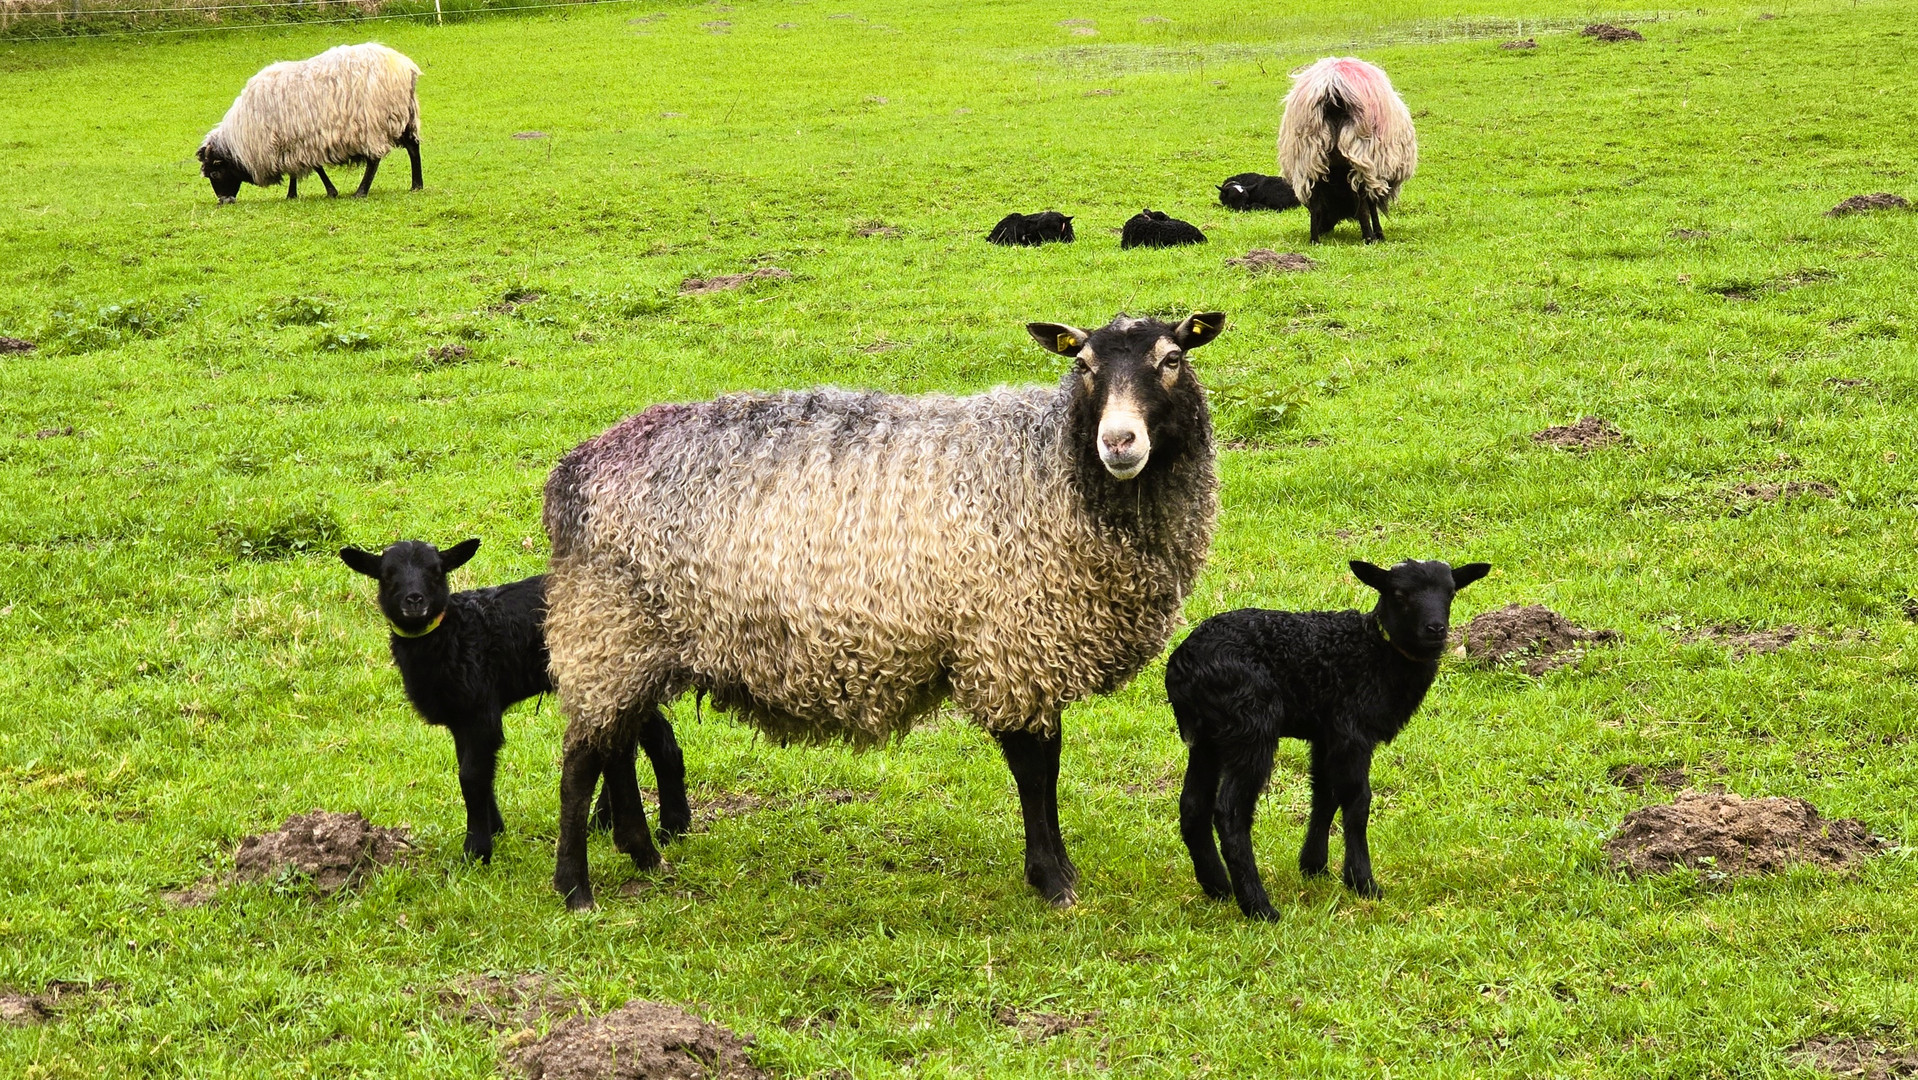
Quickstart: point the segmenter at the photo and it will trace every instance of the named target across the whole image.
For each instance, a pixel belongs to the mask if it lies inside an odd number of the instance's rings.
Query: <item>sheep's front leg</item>
[[[329,198],[335,198],[339,194],[337,189],[324,169],[316,167],[315,172],[318,176],[323,184]]]
[[[566,900],[568,908],[575,911],[593,909],[594,901],[589,877],[587,856],[588,818],[594,787],[602,768],[600,753],[585,738],[566,748],[562,767],[561,788],[561,809],[553,886]]]
[[[464,850],[468,857],[489,864],[493,851],[493,836],[503,830],[503,819],[496,803],[495,782],[498,753],[504,742],[498,717],[494,717],[490,724],[483,722],[471,729],[455,730],[454,736],[459,778],[466,815],[466,831]]]
[[[381,163],[381,159],[368,159],[360,184],[353,197],[366,197],[370,190],[371,185]]]
[[[1361,896],[1369,898],[1381,897],[1382,893],[1373,876],[1367,831],[1372,794],[1369,782],[1369,771],[1373,750],[1372,746],[1355,746],[1335,759],[1333,777],[1337,789],[1343,828],[1345,851],[1342,877],[1346,886]]]
[[[1220,781],[1220,763],[1217,749],[1206,743],[1197,743],[1191,747],[1180,802],[1180,832],[1189,852],[1197,880],[1205,895],[1221,901],[1232,896],[1231,884],[1214,840],[1213,818]]]
[[[638,738],[640,748],[646,753],[654,771],[658,795],[659,829],[663,840],[685,835],[690,828],[691,815],[685,779],[684,757],[677,743],[671,723],[661,710],[654,709],[653,714],[640,728]]]
[[[1058,822],[1056,791],[1062,741],[1056,728],[1054,734],[1044,735],[1021,731],[1007,731],[996,736],[1019,790],[1026,842],[1026,880],[1057,908],[1075,904],[1077,872],[1066,853]]]
[[[1224,763],[1214,820],[1234,895],[1243,914],[1251,918],[1276,922],[1280,915],[1271,905],[1257,867],[1250,835],[1258,798],[1269,778],[1274,747],[1244,748],[1235,758]]]

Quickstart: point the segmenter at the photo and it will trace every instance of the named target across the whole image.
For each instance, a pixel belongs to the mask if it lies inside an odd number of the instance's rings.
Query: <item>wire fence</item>
[[[450,22],[476,16],[636,2],[632,0],[543,0],[535,3],[513,0],[204,0],[0,0],[0,40],[15,42],[80,37],[114,37],[192,33],[275,24],[325,25],[402,20]]]

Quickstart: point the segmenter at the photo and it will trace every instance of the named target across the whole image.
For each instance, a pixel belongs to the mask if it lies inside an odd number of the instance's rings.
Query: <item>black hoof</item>
[[[556,879],[554,884],[555,890],[561,893],[569,911],[588,911],[596,907],[590,883],[582,881],[576,884],[569,884]]]
[[[1383,890],[1373,878],[1368,877],[1361,879],[1347,879],[1345,883],[1347,888],[1359,896],[1366,899],[1380,899],[1383,895]]]
[[[1232,895],[1229,886],[1222,886],[1217,884],[1201,882],[1202,891],[1208,898],[1221,901],[1231,899]]]
[[[666,866],[664,858],[657,850],[649,849],[647,851],[629,854],[635,868],[641,872],[658,870]]]
[[[1249,908],[1242,908],[1243,914],[1250,920],[1265,922],[1280,922],[1280,914],[1267,902],[1261,905]]]
[[[469,837],[464,846],[464,854],[468,860],[476,860],[483,864],[490,864],[493,853],[493,846],[489,835],[483,843]]]

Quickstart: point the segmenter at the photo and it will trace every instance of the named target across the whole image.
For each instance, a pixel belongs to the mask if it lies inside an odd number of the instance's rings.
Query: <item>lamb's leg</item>
[[[1383,238],[1379,204],[1375,201],[1371,207],[1372,234],[1375,242],[1383,242]]]
[[[1242,912],[1250,918],[1276,922],[1280,916],[1270,903],[1257,868],[1251,837],[1251,829],[1258,798],[1271,772],[1272,750],[1246,748],[1235,759],[1224,762],[1214,819],[1234,895]]]
[[[288,176],[288,184],[287,197],[289,200],[298,198],[298,178],[295,176]]]
[[[362,198],[368,195],[371,185],[381,163],[381,159],[369,159],[360,184],[353,196]]]
[[[565,748],[560,789],[561,807],[553,887],[565,898],[569,910],[587,910],[595,906],[589,877],[587,856],[588,816],[594,785],[601,771],[601,754],[585,738]]]
[[[329,198],[335,198],[339,195],[337,189],[324,169],[316,167],[315,172],[322,182]]]
[[[1060,734],[1048,736],[1019,731],[999,733],[1000,747],[1019,789],[1026,843],[1026,879],[1056,907],[1067,907],[1076,902],[1076,871],[1066,854],[1058,823],[1056,790],[1061,746]]]
[[[459,779],[467,818],[464,851],[468,857],[489,864],[493,851],[493,838],[500,820],[494,787],[498,753],[504,741],[499,722],[496,716],[490,724],[477,724],[473,729],[454,730]]]
[[[1345,846],[1342,878],[1346,886],[1363,897],[1376,898],[1383,894],[1373,877],[1367,830],[1372,793],[1369,782],[1369,771],[1373,749],[1369,746],[1348,747],[1333,758],[1333,777],[1338,793]]]
[[[613,821],[613,836],[616,847],[631,857],[636,868],[643,871],[659,868],[662,859],[653,842],[638,786],[634,758],[637,745],[628,739],[608,749],[604,756],[604,792],[611,804]]]
[[[1214,809],[1220,781],[1220,766],[1217,750],[1206,743],[1196,743],[1191,748],[1180,801],[1180,831],[1191,857],[1195,875],[1206,896],[1221,900],[1232,897],[1230,880],[1219,855],[1213,832]]]
[[[1329,833],[1332,819],[1339,806],[1334,784],[1327,765],[1327,752],[1322,742],[1314,741],[1311,745],[1310,771],[1312,790],[1312,802],[1304,841],[1299,858],[1299,867],[1302,875],[1309,878],[1324,875],[1328,861]]]
[[[655,709],[652,716],[640,727],[638,739],[653,768],[658,794],[659,829],[662,839],[670,839],[685,834],[691,826],[691,815],[685,780],[684,758],[675,738],[671,723],[661,710]]]
[[[407,150],[410,158],[412,175],[411,190],[417,191],[423,188],[422,160],[417,133],[409,133],[401,137],[397,144]]]
[[[1316,244],[1320,243],[1321,237],[1330,232],[1336,222],[1328,220],[1330,213],[1321,203],[1316,200],[1308,205],[1310,227],[1309,243]]]
[[[601,782],[598,796],[589,819],[590,828],[594,831],[610,831],[614,824],[613,801],[608,787]]]

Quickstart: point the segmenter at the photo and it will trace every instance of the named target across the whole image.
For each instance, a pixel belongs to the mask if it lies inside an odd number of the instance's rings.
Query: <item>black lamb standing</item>
[[[1434,679],[1446,644],[1454,593],[1489,573],[1490,565],[1407,560],[1387,570],[1362,560],[1349,563],[1356,577],[1381,594],[1374,611],[1293,612],[1241,609],[1207,619],[1170,655],[1166,677],[1167,694],[1190,755],[1180,805],[1180,827],[1203,892],[1215,899],[1235,897],[1243,913],[1255,919],[1277,920],[1260,878],[1250,840],[1256,802],[1269,778],[1278,739],[1295,737],[1311,743],[1312,805],[1298,866],[1306,877],[1325,873],[1333,813],[1344,816],[1344,885],[1365,897],[1382,895],[1373,875],[1366,832],[1371,796],[1369,770],[1375,747],[1393,740],[1419,707]],[[1215,827],[1225,861],[1212,841]]]
[[[389,624],[391,651],[409,699],[425,722],[447,728],[453,736],[467,821],[464,852],[490,864],[495,835],[505,830],[494,792],[497,758],[504,741],[502,714],[512,705],[552,689],[544,634],[546,576],[540,575],[503,585],[451,593],[447,576],[472,558],[481,542],[474,537],[442,551],[424,541],[398,541],[377,555],[349,546],[339,552],[348,567],[379,582],[378,602]],[[639,741],[654,766],[660,799],[661,831],[669,836],[684,832],[690,825],[682,756],[669,722],[662,715],[644,725]],[[635,768],[630,759],[608,765],[608,771]],[[604,792],[599,816],[611,817]]]

